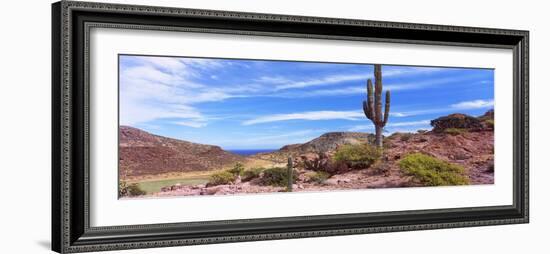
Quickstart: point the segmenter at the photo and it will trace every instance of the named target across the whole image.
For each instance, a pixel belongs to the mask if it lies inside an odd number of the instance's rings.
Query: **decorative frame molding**
[[[524,223],[529,222],[529,74],[528,31],[359,20],[235,12],[84,2],[62,1],[52,4],[52,250],[62,253],[67,253],[201,244],[357,234]],[[89,125],[88,118],[89,30],[94,27],[239,34],[267,36],[353,40],[415,44],[460,46],[513,49],[514,58],[514,201],[512,206],[479,207],[333,215],[306,216],[277,218],[103,227],[89,227],[89,183],[88,152]]]

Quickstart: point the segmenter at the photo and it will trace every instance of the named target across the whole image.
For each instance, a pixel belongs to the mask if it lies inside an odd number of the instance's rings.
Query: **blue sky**
[[[136,127],[155,134],[205,144],[219,145],[225,149],[277,149],[284,145],[306,142],[327,132],[342,131],[374,132],[374,126],[362,113],[362,102],[366,97],[366,80],[373,77],[373,65],[277,61],[216,59],[119,55],[120,124]],[[384,90],[391,90],[391,115],[386,128],[386,135],[397,131],[413,132],[419,129],[431,129],[429,121],[440,116],[458,112],[473,115],[480,115],[494,106],[494,71],[489,69],[451,68],[383,65],[382,70]]]

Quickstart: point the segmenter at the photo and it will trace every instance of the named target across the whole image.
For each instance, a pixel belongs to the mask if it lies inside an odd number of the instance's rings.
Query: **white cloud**
[[[430,120],[423,120],[419,121],[415,121],[403,122],[391,123],[387,125],[390,127],[397,127],[408,126],[412,126],[423,125],[430,124]]]
[[[257,81],[266,83],[277,84],[274,90],[280,90],[318,86],[324,86],[346,82],[351,81],[362,81],[366,82],[367,79],[373,79],[373,73],[363,73],[359,74],[355,73],[356,74],[349,74],[329,75],[318,79],[296,80],[292,80],[279,76],[269,77],[263,76]],[[410,75],[426,74],[446,70],[445,68],[421,67],[392,67],[388,70],[383,70],[383,77],[392,77]]]
[[[332,120],[336,119],[349,120],[357,120],[365,117],[363,113],[358,111],[308,111],[310,112],[305,112],[285,114],[278,114],[263,116],[253,119],[245,121],[241,124],[246,125],[251,125],[255,124],[272,122],[292,120]]]
[[[484,100],[478,99],[480,100],[465,101],[454,104],[451,105],[452,108],[465,110],[466,109],[473,109],[490,108],[494,106],[494,100]]]
[[[421,120],[419,121],[398,122],[394,123],[387,123],[386,128],[402,127],[417,126],[423,126],[428,125],[430,124],[430,120]],[[369,124],[365,125],[357,125],[349,129],[349,131],[359,131],[374,130],[374,125],[372,124]]]
[[[200,121],[176,121],[178,122],[173,122],[174,124],[184,126],[196,128],[206,127],[207,123]]]
[[[295,98],[301,98],[321,96],[349,95],[358,94],[366,94],[366,81],[363,85],[347,86],[339,88],[327,89],[320,89],[303,92],[302,91],[281,93],[270,95],[274,97]],[[478,76],[464,76],[460,77],[444,78],[431,79],[419,82],[401,83],[384,82],[384,90],[398,91],[421,89],[434,86],[471,80]],[[368,78],[362,77],[356,79],[364,81]],[[352,78],[350,75],[350,81]],[[323,84],[329,84],[328,82]]]
[[[302,88],[314,86],[324,86],[339,83],[350,81],[365,80],[373,76],[370,74],[351,74],[347,75],[332,75],[326,76],[320,79],[314,79],[299,81],[290,81],[281,85],[276,86],[276,90],[281,90],[297,88]]]
[[[405,117],[410,116],[407,113],[403,112],[390,112],[390,116],[395,117]]]
[[[223,100],[232,97],[229,94],[206,87],[190,80],[194,77],[200,76],[200,70],[208,68],[219,68],[223,67],[219,61],[208,59],[182,59],[166,57],[132,57],[134,64],[129,67],[122,67],[120,74],[120,122],[124,125],[144,124],[148,122],[160,119],[173,118],[182,125],[199,128],[206,124],[206,118],[192,105],[197,103]]]

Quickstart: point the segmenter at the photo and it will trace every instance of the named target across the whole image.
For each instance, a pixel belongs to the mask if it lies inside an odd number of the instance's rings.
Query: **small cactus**
[[[287,180],[288,178],[287,186],[287,190],[288,192],[292,192],[293,188],[293,161],[291,157],[288,157],[287,170]]]
[[[382,141],[382,131],[387,122],[389,117],[390,105],[390,91],[386,91],[385,100],[385,107],[383,116],[382,114],[382,100],[381,96],[383,88],[382,83],[382,76],[381,65],[377,64],[374,67],[375,85],[373,91],[373,85],[371,79],[367,79],[367,100],[363,102],[363,110],[367,118],[371,120],[375,127],[376,146],[381,148],[383,144]]]

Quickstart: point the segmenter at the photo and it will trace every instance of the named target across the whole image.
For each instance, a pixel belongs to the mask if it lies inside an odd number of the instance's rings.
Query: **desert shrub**
[[[312,158],[309,158],[305,156],[302,156],[302,160],[304,169],[314,171],[325,171],[327,168],[329,161],[329,159],[327,155],[323,153],[318,153],[316,157]]]
[[[333,159],[337,162],[346,163],[348,167],[356,169],[359,168],[367,168],[375,162],[380,158],[382,154],[382,150],[374,146],[366,144],[348,144],[340,147],[336,152]]]
[[[400,160],[398,164],[401,170],[405,173],[412,176],[428,186],[455,185],[464,185],[469,184],[469,179],[464,175],[465,169],[458,165],[449,163],[431,156],[419,153],[412,153]]]
[[[247,169],[242,172],[241,177],[242,181],[249,181],[255,178],[259,177],[262,171],[266,169],[262,168],[250,168],[252,169]]]
[[[217,185],[228,184],[234,181],[235,180],[235,176],[232,172],[228,171],[223,171],[221,172],[215,173],[211,175],[208,184],[208,186],[213,186]]]
[[[119,197],[124,197],[141,196],[146,194],[146,192],[141,189],[137,183],[134,183],[128,184],[124,181],[120,181],[119,186]]]
[[[227,171],[229,172],[235,176],[241,175],[244,170],[244,167],[241,162],[237,162],[232,168]]]
[[[308,173],[309,182],[317,183],[320,184],[326,181],[330,176],[330,174],[326,172],[320,171],[316,172],[314,172]]]
[[[417,133],[422,134],[424,134],[428,132],[429,131],[424,129],[421,129],[417,130]]]
[[[266,185],[279,186],[283,186],[281,187],[287,186],[288,182],[288,177],[287,168],[277,167],[273,167],[275,168],[269,168],[264,170],[263,173],[261,180],[262,184]],[[298,176],[297,172],[294,170],[292,170],[292,174],[293,183],[295,183]]]
[[[468,131],[466,129],[454,128],[448,128],[444,130],[444,134],[445,133],[455,136],[466,132]]]

